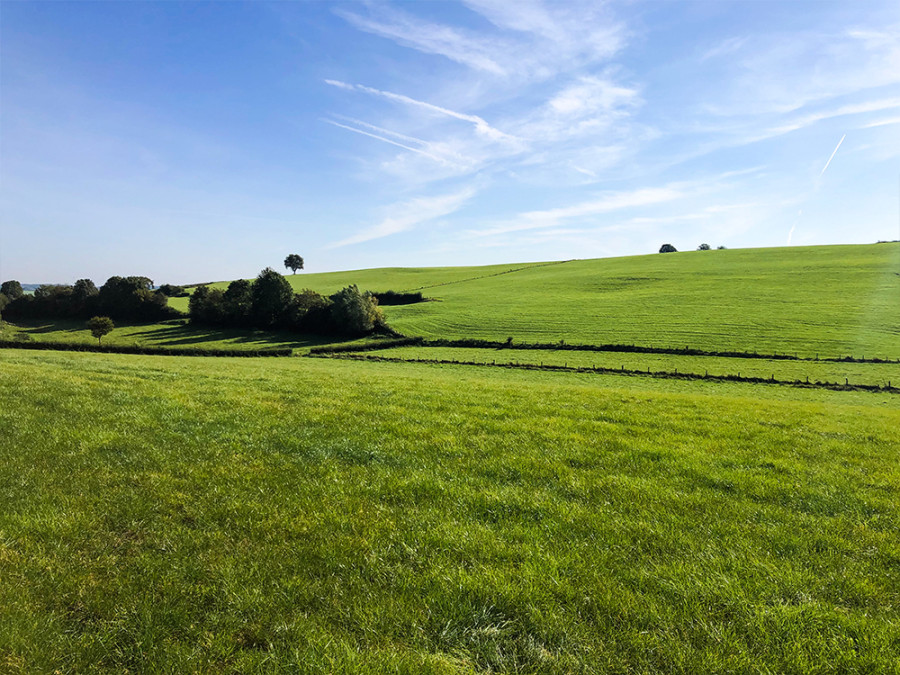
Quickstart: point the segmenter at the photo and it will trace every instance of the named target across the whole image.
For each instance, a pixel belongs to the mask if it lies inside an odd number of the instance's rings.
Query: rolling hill
[[[295,289],[309,288],[328,295],[351,283],[373,291],[421,291],[435,302],[384,308],[390,325],[405,334],[435,338],[513,339],[524,342],[616,343],[784,353],[900,357],[900,243],[879,244],[701,251],[615,258],[477,267],[423,268],[391,268],[286,276]],[[186,297],[177,306],[186,310]]]

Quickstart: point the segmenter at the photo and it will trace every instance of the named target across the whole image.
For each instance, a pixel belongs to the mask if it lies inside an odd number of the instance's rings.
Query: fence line
[[[309,357],[400,363],[416,363],[438,365],[457,365],[545,371],[610,374],[686,380],[706,380],[778,385],[806,388],[817,388],[841,391],[864,391],[900,394],[900,387],[892,386],[890,381],[885,385],[850,384],[847,378],[844,383],[815,381],[787,380],[775,379],[774,373],[769,378],[734,375],[717,375],[663,371],[625,369],[623,364],[620,368],[563,366],[546,364],[480,362],[455,360],[390,357],[367,354],[340,352],[330,353],[309,353]]]

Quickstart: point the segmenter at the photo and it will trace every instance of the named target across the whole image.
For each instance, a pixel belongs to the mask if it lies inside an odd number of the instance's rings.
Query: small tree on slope
[[[87,324],[93,336],[98,339],[98,345],[100,345],[102,337],[110,333],[115,327],[113,322],[109,317],[103,316],[95,316],[89,320]]]

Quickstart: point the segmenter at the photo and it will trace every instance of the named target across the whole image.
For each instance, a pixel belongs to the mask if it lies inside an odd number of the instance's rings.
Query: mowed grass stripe
[[[777,671],[889,672],[896,670],[900,577],[899,506],[900,408],[841,404],[843,397],[825,392],[772,401],[754,398],[746,387],[704,388],[702,395],[540,374],[463,372],[459,369],[298,359],[277,362],[1,352],[0,357],[0,453],[0,650],[6,667],[28,671],[307,672],[646,672]]]

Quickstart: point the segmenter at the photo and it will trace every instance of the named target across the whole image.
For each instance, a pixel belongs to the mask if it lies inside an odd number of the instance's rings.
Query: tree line
[[[351,285],[327,297],[308,289],[295,293],[286,278],[271,268],[266,268],[253,280],[235,280],[224,290],[202,285],[195,289],[189,300],[189,313],[192,323],[229,327],[293,330],[303,332],[357,336],[387,328],[377,298],[372,292],[360,292],[356,285]]]
[[[45,284],[40,286],[30,295],[24,293],[21,284],[14,280],[4,282],[0,287],[0,308],[6,317],[29,318],[86,318],[98,315],[103,315],[122,320],[139,321],[156,321],[180,316],[178,311],[168,306],[168,296],[161,290],[155,290],[152,279],[141,276],[113,276],[99,290],[91,279],[80,279],[72,285]]]
[[[224,327],[291,330],[302,332],[356,336],[387,328],[375,293],[361,291],[353,284],[327,297],[308,289],[295,293],[286,278],[271,268],[266,268],[253,280],[235,280],[224,291],[204,284],[196,287],[189,301],[189,316],[192,323]],[[165,320],[183,315],[167,305],[169,296],[179,297],[187,293],[182,287],[166,284],[155,290],[152,280],[143,276],[120,277],[111,277],[99,290],[90,279],[80,279],[72,285],[42,285],[31,295],[26,295],[18,281],[6,281],[0,287],[0,311],[9,318],[86,319],[92,317],[102,317],[135,322]]]

